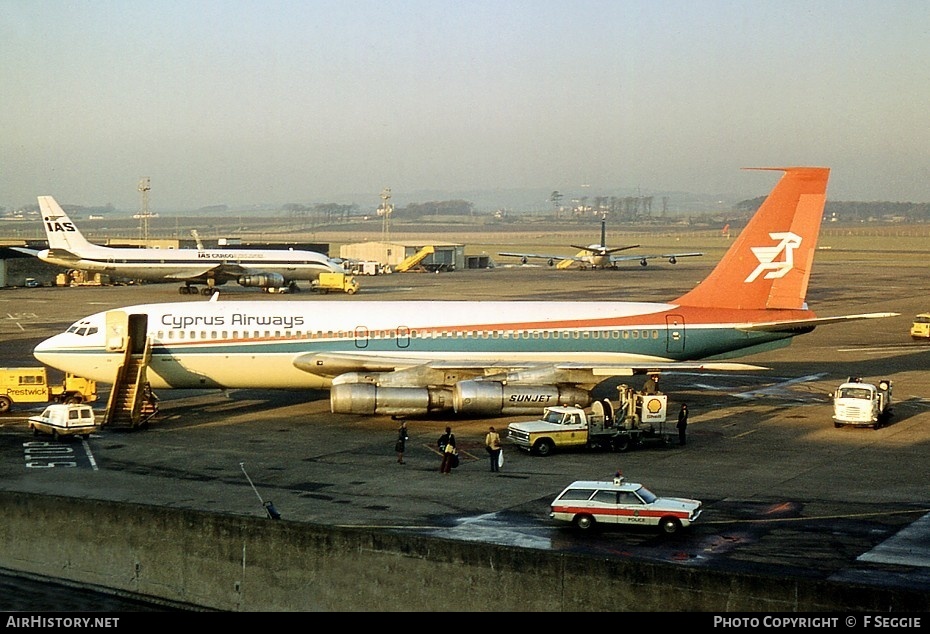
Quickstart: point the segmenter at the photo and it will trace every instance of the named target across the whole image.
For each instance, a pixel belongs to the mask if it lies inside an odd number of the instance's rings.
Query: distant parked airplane
[[[676,299],[661,303],[613,301],[333,301],[323,307],[317,301],[217,301],[160,303],[125,307],[91,314],[35,347],[34,356],[44,364],[104,383],[115,383],[122,367],[148,361],[145,376],[153,388],[329,389],[332,412],[364,415],[422,415],[452,412],[466,416],[538,413],[547,405],[591,403],[591,390],[611,377],[702,369],[708,371],[764,369],[756,366],[715,361],[788,346],[793,338],[827,324],[890,316],[896,313],[857,314],[819,318],[807,307],[806,296],[822,218],[829,168],[789,166],[771,193],[710,274],[699,284]]]
[[[71,269],[103,273],[115,277],[162,282],[182,281],[185,285],[178,288],[181,294],[197,293],[194,283],[207,285],[200,291],[204,295],[210,295],[217,291],[214,287],[232,280],[243,286],[267,289],[279,289],[285,287],[295,290],[297,280],[315,280],[321,272],[345,272],[341,264],[318,252],[301,250],[247,249],[166,249],[98,246],[89,242],[51,195],[38,197],[49,248],[41,251],[20,248],[16,250],[36,256],[44,261]]]
[[[590,267],[594,269],[617,268],[618,263],[628,261],[639,261],[642,266],[646,266],[649,259],[667,259],[671,264],[675,264],[678,258],[702,256],[701,252],[639,255],[612,255],[617,252],[640,247],[636,245],[610,248],[606,247],[606,220],[602,219],[601,224],[601,243],[585,246],[569,245],[580,250],[578,254],[574,256],[543,255],[539,254],[503,252],[497,255],[519,258],[524,265],[530,258],[547,260],[548,266],[553,266],[558,262],[558,268],[566,268],[574,263],[579,263],[582,269]]]

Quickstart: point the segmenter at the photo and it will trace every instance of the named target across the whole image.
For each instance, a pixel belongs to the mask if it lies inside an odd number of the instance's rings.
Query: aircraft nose
[[[54,355],[54,352],[57,347],[56,339],[60,336],[56,335],[43,341],[36,345],[33,351],[33,356],[39,361],[46,365],[51,365],[50,361],[51,361]]]

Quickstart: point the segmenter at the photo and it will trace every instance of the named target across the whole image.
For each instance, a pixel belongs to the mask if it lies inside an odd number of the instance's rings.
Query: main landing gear
[[[179,294],[185,295],[194,294],[200,294],[206,296],[212,295],[218,292],[218,289],[212,286],[207,286],[200,289],[189,284],[179,287]]]

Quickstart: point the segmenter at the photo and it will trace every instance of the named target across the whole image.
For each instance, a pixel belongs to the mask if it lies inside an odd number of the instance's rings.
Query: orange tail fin
[[[714,308],[759,309],[806,309],[805,299],[824,210],[829,168],[815,167],[789,167],[785,168],[751,168],[784,171],[783,176],[712,272],[695,288],[671,303],[679,305]]]

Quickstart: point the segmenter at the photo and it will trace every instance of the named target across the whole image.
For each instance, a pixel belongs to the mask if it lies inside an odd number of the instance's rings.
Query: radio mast
[[[382,243],[386,245],[390,242],[390,223],[393,210],[393,206],[390,202],[391,198],[391,188],[384,188],[381,193],[381,204],[377,211],[378,215],[382,216]]]
[[[149,200],[149,192],[151,188],[149,177],[144,177],[139,181],[138,190],[141,194],[142,204],[139,215],[142,221],[140,228],[141,237],[146,244],[148,240],[148,221],[150,216],[148,204]]]

